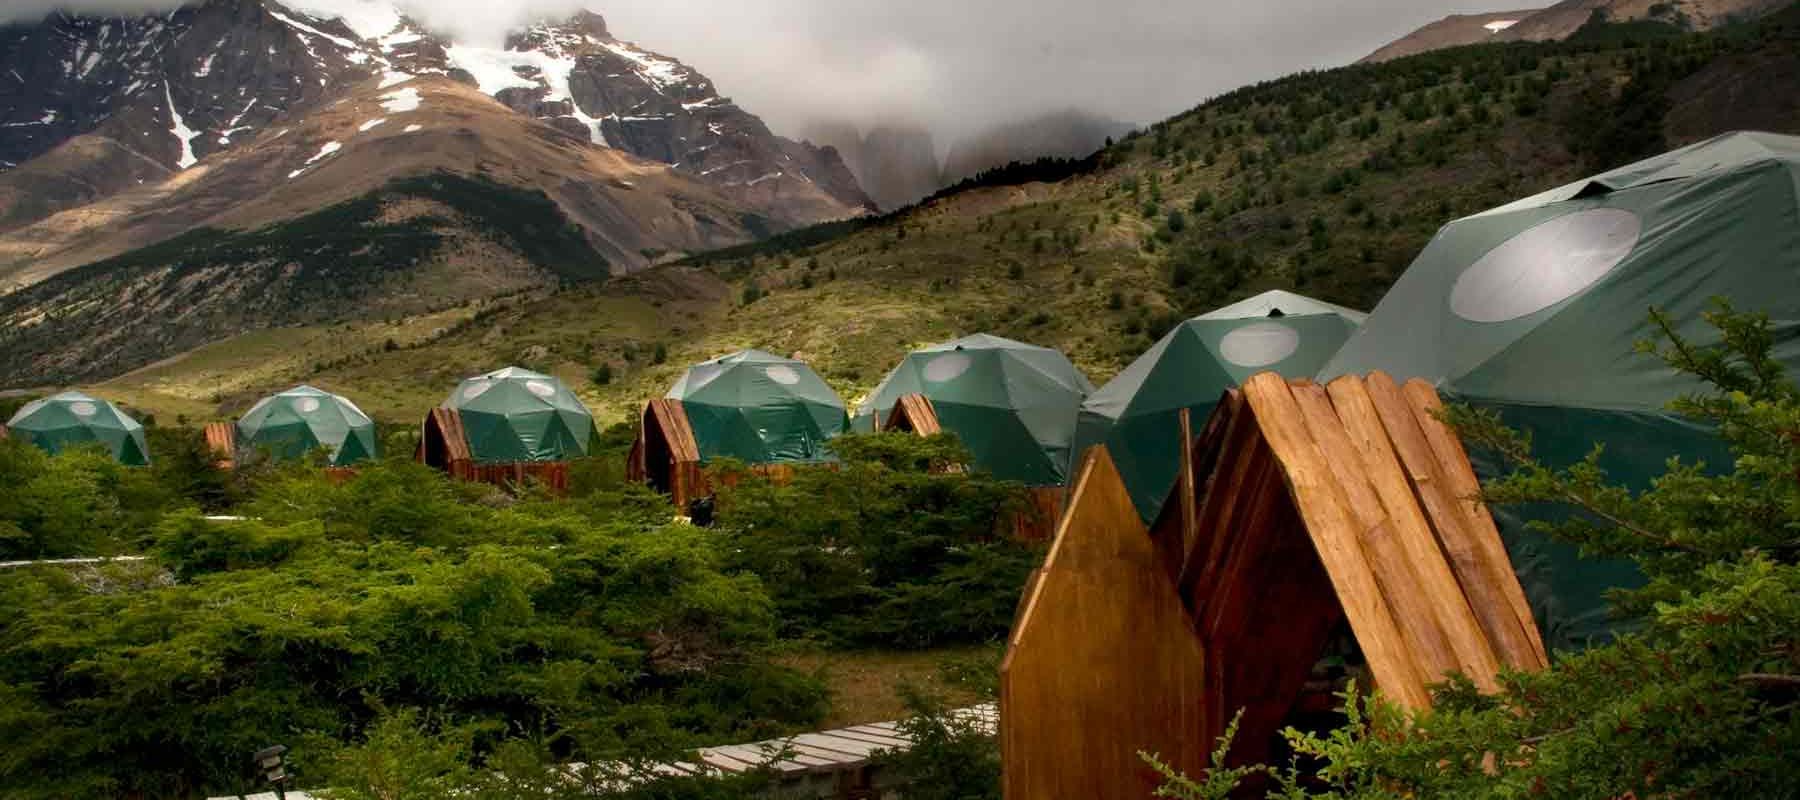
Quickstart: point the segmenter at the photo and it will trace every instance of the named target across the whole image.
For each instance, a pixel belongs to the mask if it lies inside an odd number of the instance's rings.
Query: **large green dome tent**
[[[1705,343],[1719,338],[1702,317],[1713,296],[1729,298],[1739,310],[1768,312],[1776,326],[1776,357],[1800,377],[1800,138],[1760,133],[1736,133],[1715,138],[1451,223],[1440,231],[1320,376],[1326,378],[1381,369],[1401,378],[1425,378],[1456,400],[1500,411],[1504,422],[1532,433],[1539,456],[1552,463],[1574,463],[1598,441],[1606,446],[1603,464],[1613,477],[1641,487],[1660,473],[1671,454],[1720,466],[1727,454],[1712,433],[1666,412],[1667,402],[1702,387],[1651,356],[1633,354],[1633,342],[1658,338],[1647,316],[1652,306],[1668,313],[1680,334]],[[1510,508],[1496,512],[1548,639],[1574,645],[1611,629],[1603,591],[1642,581],[1630,564],[1580,559],[1573,549],[1528,533]]]
[[[100,444],[120,463],[131,466],[146,466],[151,462],[143,426],[110,403],[76,391],[69,391],[28,403],[19,409],[6,425],[10,433],[54,455],[67,448],[96,443]]]
[[[589,410],[558,378],[515,367],[510,367],[464,380],[442,405],[458,412],[472,459],[483,464],[562,461],[587,455],[595,423]]]
[[[287,460],[299,459],[316,450],[326,449],[331,466],[347,466],[377,457],[377,439],[374,421],[349,399],[303,385],[263,399],[236,422],[237,444],[242,447],[266,450],[275,458]]]
[[[804,362],[750,349],[709,360],[689,368],[668,392],[667,398],[680,401],[688,417],[703,461],[725,456],[753,464],[815,462],[830,458],[824,443],[847,428],[848,418],[845,402]]]
[[[1067,482],[1079,404],[1094,390],[1090,381],[1060,352],[991,335],[978,334],[913,352],[892,371],[860,407],[854,424],[857,430],[873,430],[876,413],[885,419],[902,396],[921,393],[932,401],[944,430],[956,434],[973,455],[976,466],[1000,478],[1035,486],[1058,486]]]
[[[1332,357],[1367,315],[1356,311],[1280,290],[1267,292],[1181,323],[1083,403],[1078,421],[1075,456],[1095,445],[1105,443],[1144,520],[1153,522],[1173,484],[1180,462],[1179,412],[1187,408],[1195,432],[1203,425],[1222,394],[1258,372],[1273,371],[1290,378],[1311,377]]]

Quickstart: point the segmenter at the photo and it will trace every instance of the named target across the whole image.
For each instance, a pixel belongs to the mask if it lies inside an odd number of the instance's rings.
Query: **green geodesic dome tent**
[[[292,460],[303,458],[315,450],[326,450],[331,466],[347,466],[377,457],[377,438],[374,421],[349,399],[303,385],[261,400],[236,422],[237,445],[241,448],[264,450],[277,459]]]
[[[31,402],[20,408],[7,424],[10,435],[25,440],[54,455],[67,448],[96,443],[100,444],[120,463],[131,466],[146,466],[151,462],[143,426],[110,403],[76,391],[69,391]]]
[[[1058,486],[1067,482],[1079,404],[1094,390],[1090,381],[1060,352],[991,335],[978,334],[913,352],[891,373],[859,408],[854,427],[864,432],[873,429],[876,413],[885,419],[902,396],[921,393],[932,401],[943,429],[958,436],[974,457],[975,466],[1000,478],[1035,486]]]
[[[1576,462],[1597,442],[1606,445],[1604,464],[1614,478],[1641,487],[1663,471],[1666,457],[1677,455],[1723,467],[1727,456],[1712,433],[1666,412],[1667,402],[1701,387],[1653,357],[1633,354],[1633,342],[1658,338],[1647,316],[1653,306],[1670,314],[1680,334],[1702,343],[1719,339],[1701,316],[1714,296],[1727,297],[1739,310],[1768,312],[1776,326],[1776,357],[1800,376],[1800,138],[1760,133],[1736,133],[1715,138],[1451,223],[1441,230],[1320,376],[1324,378],[1376,370],[1433,381],[1449,398],[1500,411],[1504,422],[1532,433],[1539,456],[1554,464]],[[1636,585],[1642,579],[1629,564],[1579,559],[1573,549],[1526,532],[1520,516],[1556,513],[1555,509],[1494,509],[1547,639],[1572,646],[1613,629],[1602,594],[1608,587]],[[1491,475],[1493,464],[1476,464]]]
[[[458,411],[473,459],[478,463],[504,463],[561,461],[587,455],[594,425],[591,413],[560,379],[513,366],[464,380],[442,405]]]
[[[666,395],[681,402],[692,428],[703,461],[723,456],[754,464],[824,461],[831,457],[824,444],[847,429],[848,417],[845,403],[806,363],[752,349],[709,360],[689,368]]]
[[[1197,433],[1224,392],[1255,374],[1271,370],[1289,378],[1312,377],[1335,353],[1367,315],[1353,310],[1280,290],[1267,292],[1189,320],[1176,327],[1082,404],[1076,435],[1076,458],[1094,445],[1105,444],[1145,521],[1153,522],[1174,483],[1180,460],[1179,411],[1189,409],[1192,429]]]

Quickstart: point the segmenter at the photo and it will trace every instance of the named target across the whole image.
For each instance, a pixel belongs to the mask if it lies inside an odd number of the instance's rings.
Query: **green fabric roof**
[[[459,411],[472,455],[478,463],[501,463],[559,461],[586,456],[594,428],[592,414],[558,378],[514,367],[510,367],[465,380],[442,405]]]
[[[76,391],[70,391],[28,403],[17,411],[6,425],[12,435],[26,440],[52,454],[57,454],[69,447],[99,443],[120,463],[132,466],[146,466],[151,462],[144,430],[140,424],[110,403]]]
[[[1775,356],[1800,376],[1800,138],[1757,133],[1722,136],[1451,223],[1435,237],[1320,376],[1326,378],[1381,369],[1401,378],[1425,378],[1456,399],[1500,410],[1507,422],[1529,428],[1540,450],[1563,462],[1581,457],[1596,440],[1607,444],[1605,464],[1616,478],[1641,485],[1661,472],[1667,455],[1720,458],[1718,441],[1664,411],[1667,402],[1702,387],[1651,357],[1633,353],[1633,342],[1659,337],[1646,316],[1652,306],[1668,312],[1680,334],[1700,343],[1718,340],[1702,316],[1713,296],[1725,296],[1741,310],[1768,312],[1776,328]],[[1536,562],[1552,620],[1577,637],[1606,629],[1600,592],[1631,579],[1628,566],[1577,560],[1573,550],[1524,534],[1515,523],[1506,531],[1518,564]]]
[[[956,434],[973,454],[976,466],[1000,478],[1037,486],[1063,485],[1067,480],[1079,403],[1094,389],[1088,379],[1061,352],[985,334],[978,334],[913,352],[891,373],[859,408],[854,427],[866,431],[872,429],[875,414],[887,415],[902,396],[921,393],[932,400],[944,430]]]
[[[1179,412],[1187,408],[1195,432],[1203,425],[1222,394],[1255,374],[1272,370],[1286,377],[1311,377],[1335,354],[1366,314],[1283,291],[1270,291],[1186,321],[1169,333],[1081,405],[1075,451],[1077,457],[1095,444],[1106,444],[1143,518],[1153,521],[1173,484],[1180,461]]]
[[[703,460],[727,456],[752,464],[822,461],[831,457],[824,443],[846,430],[848,419],[845,402],[806,363],[751,349],[709,360],[687,369],[666,396],[683,402]]]
[[[303,385],[264,399],[251,408],[236,424],[239,447],[267,450],[275,458],[287,460],[299,459],[316,450],[325,449],[333,466],[347,466],[376,457],[378,444],[374,422],[359,408],[346,398]]]

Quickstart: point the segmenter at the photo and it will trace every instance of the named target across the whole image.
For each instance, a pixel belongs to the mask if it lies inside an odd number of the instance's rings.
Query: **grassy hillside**
[[[530,287],[597,279],[610,274],[609,266],[547,196],[483,179],[442,173],[395,181],[382,190],[282,223],[246,232],[201,228],[160,243],[61,274],[0,298],[0,365],[9,383],[111,375],[229,336],[278,326],[427,312]]]
[[[392,349],[367,324],[350,326],[339,360],[262,374],[222,394],[181,377],[181,364],[104,385],[151,409],[206,404],[222,415],[236,412],[250,391],[309,379],[351,393],[379,416],[411,421],[465,374],[509,363],[549,369],[572,381],[600,415],[622,421],[643,398],[663,392],[685,364],[751,345],[808,359],[850,399],[867,391],[910,347],[982,330],[1064,349],[1097,381],[1105,380],[1181,319],[1256,292],[1281,287],[1364,309],[1372,306],[1436,230],[1451,219],[1733,127],[1792,128],[1800,85],[1768,85],[1753,113],[1679,103],[1679,127],[1670,122],[1672,102],[1692,97],[1696,86],[1755,79],[1742,70],[1793,66],[1799,27],[1793,10],[1763,22],[1694,35],[1656,26],[1592,31],[1570,43],[1489,45],[1436,52],[1387,63],[1297,75],[1226,94],[1107,149],[1092,161],[1055,169],[1061,180],[1005,185],[1041,170],[1002,171],[962,190],[879,220],[803,232],[619,279],[490,306],[451,333]],[[207,348],[210,370],[251,349],[247,340]],[[608,385],[588,381],[602,362],[611,367]]]

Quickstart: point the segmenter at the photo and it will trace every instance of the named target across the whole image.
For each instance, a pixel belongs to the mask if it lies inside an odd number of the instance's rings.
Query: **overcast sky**
[[[931,127],[942,145],[959,134],[1039,111],[1075,106],[1139,124],[1163,118],[1218,92],[1302,69],[1343,65],[1426,22],[1454,13],[1505,9],[1509,0],[1017,0],[618,0],[609,4],[575,0],[403,0],[439,26],[457,28],[465,37],[494,36],[510,24],[587,5],[605,16],[614,35],[687,62],[712,78],[720,89],[783,133],[797,134],[811,118],[839,117],[865,124],[884,117],[911,119]],[[119,0],[0,0],[0,16],[37,17],[50,7],[105,8],[171,6],[170,2]],[[293,6],[341,5],[372,0],[293,0]]]

